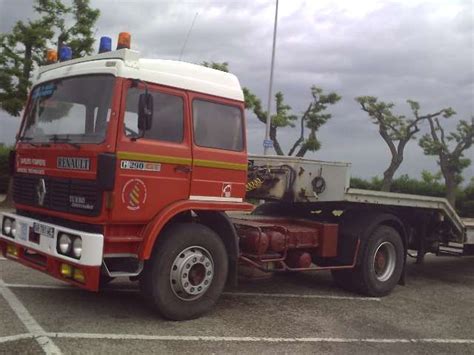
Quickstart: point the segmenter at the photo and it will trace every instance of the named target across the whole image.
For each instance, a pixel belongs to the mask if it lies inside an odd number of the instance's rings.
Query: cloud
[[[459,114],[446,122],[448,128],[454,127],[458,119],[469,119],[474,111],[474,68],[472,2],[459,0],[448,1],[383,1],[369,0],[359,1],[301,0],[296,1],[280,1],[274,91],[282,91],[296,114],[304,111],[310,99],[309,87],[313,84],[338,93],[344,98],[336,106],[329,108],[334,117],[318,132],[323,148],[309,157],[320,159],[352,161],[354,175],[367,177],[382,173],[388,164],[390,155],[376,128],[353,99],[360,95],[374,95],[383,100],[394,102],[398,113],[409,114],[406,98],[420,101],[423,112],[431,112],[451,105]],[[195,23],[183,52],[183,60],[196,63],[204,61],[227,61],[244,86],[249,87],[266,105],[274,12],[274,1],[260,0],[256,1],[188,0],[179,1],[123,0],[114,1],[92,0],[92,5],[102,10],[95,36],[109,35],[115,38],[119,31],[132,32],[132,46],[140,51],[144,57],[178,59],[188,32],[195,16]],[[425,157],[414,140],[409,143],[400,172],[418,176],[423,169],[438,170],[435,157]],[[0,0],[0,31],[6,31],[18,19],[32,15],[30,1]],[[248,113],[248,143],[251,152],[261,153],[264,126]],[[3,119],[4,114],[0,114],[0,141],[10,140],[14,120]],[[299,134],[296,130],[286,129],[279,132],[281,143],[288,149]],[[474,176],[473,165],[465,173],[466,179]],[[474,158],[473,149],[466,154]]]

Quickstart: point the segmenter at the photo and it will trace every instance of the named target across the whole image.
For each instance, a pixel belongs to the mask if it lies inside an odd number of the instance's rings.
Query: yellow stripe
[[[217,168],[222,169],[239,170],[243,170],[243,171],[247,170],[247,164],[230,163],[226,162],[218,161],[205,160],[201,160],[195,159],[194,161],[194,165],[201,167]]]
[[[165,163],[172,164],[179,164],[190,165],[192,161],[191,159],[168,156],[155,155],[139,153],[127,152],[118,152],[117,154],[119,159],[134,160],[153,162]],[[199,167],[203,167],[223,169],[246,171],[247,169],[247,164],[231,163],[221,161],[194,159],[194,165]]]

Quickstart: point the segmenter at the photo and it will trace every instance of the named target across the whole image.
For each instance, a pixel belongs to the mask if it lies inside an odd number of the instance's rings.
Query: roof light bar
[[[112,40],[110,37],[106,36],[103,36],[100,38],[99,53],[103,53],[108,52],[112,50]]]

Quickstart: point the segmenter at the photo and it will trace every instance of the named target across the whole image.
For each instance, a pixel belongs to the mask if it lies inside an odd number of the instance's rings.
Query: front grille
[[[13,198],[16,203],[45,208],[52,210],[76,214],[91,216],[95,216],[100,213],[102,201],[102,193],[96,182],[97,181],[60,178],[44,176],[37,176],[18,174],[13,178]],[[39,203],[38,190],[40,190],[41,179],[44,180],[45,193],[42,206]]]

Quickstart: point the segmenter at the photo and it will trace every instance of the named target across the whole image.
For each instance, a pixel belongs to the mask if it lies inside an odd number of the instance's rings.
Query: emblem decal
[[[41,206],[43,206],[45,197],[47,192],[46,189],[45,181],[42,177],[38,182],[37,186],[36,187],[36,191],[38,203]]]
[[[232,185],[229,183],[224,183],[223,182],[222,187],[221,197],[231,197],[232,193]]]
[[[145,204],[147,197],[147,189],[145,184],[142,180],[138,179],[131,179],[125,184],[122,190],[122,202],[126,205],[127,209],[134,211],[139,209]]]

